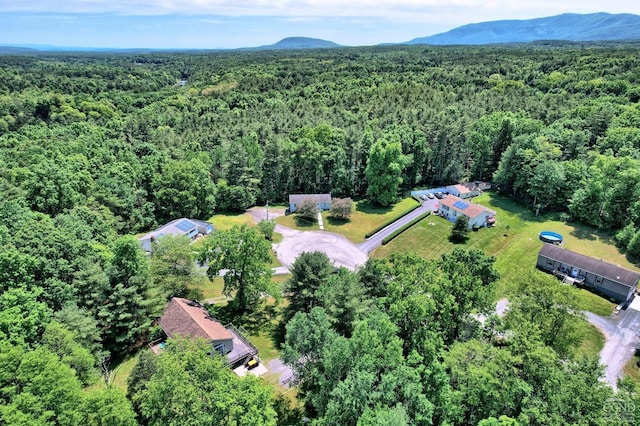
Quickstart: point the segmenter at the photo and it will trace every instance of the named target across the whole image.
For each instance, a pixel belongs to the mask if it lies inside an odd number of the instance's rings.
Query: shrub
[[[260,230],[264,235],[267,240],[272,241],[275,227],[275,221],[271,219],[270,220],[262,219],[258,224],[258,226]]]
[[[627,247],[627,253],[632,256],[638,258],[640,258],[640,231],[637,231],[633,237],[630,241]]]
[[[619,246],[623,248],[627,248],[634,237],[636,230],[634,226],[630,223],[615,235],[615,239]]]
[[[466,240],[469,230],[468,223],[468,219],[466,216],[462,215],[458,216],[453,226],[450,238],[452,242],[463,242]]]

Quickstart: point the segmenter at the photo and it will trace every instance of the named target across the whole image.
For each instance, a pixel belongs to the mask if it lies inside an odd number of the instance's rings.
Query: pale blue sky
[[[371,0],[108,0],[0,0],[0,45],[43,44],[62,46],[129,48],[226,48],[249,47],[272,44],[287,36],[304,36],[330,40],[343,45],[371,45],[387,42],[401,42],[442,32],[469,23],[505,19],[527,19],[566,13],[588,13],[599,12],[640,14],[640,0]]]

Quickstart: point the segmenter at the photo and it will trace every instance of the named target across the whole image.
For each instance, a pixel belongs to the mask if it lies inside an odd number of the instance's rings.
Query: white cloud
[[[96,13],[113,13],[129,15],[158,15],[169,14],[239,16],[289,16],[294,17],[317,16],[356,17],[360,16],[377,17],[398,20],[405,19],[415,21],[432,22],[446,16],[457,21],[474,22],[492,19],[512,19],[548,16],[565,12],[586,13],[604,11],[615,13],[627,12],[640,14],[640,2],[636,0],[619,0],[615,1],[593,0],[395,0],[107,0],[0,0],[0,12],[11,12]]]

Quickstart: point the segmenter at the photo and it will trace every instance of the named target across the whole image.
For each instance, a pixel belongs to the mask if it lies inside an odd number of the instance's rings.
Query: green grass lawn
[[[577,353],[597,357],[604,346],[605,340],[604,336],[597,328],[593,326],[584,319],[580,319],[579,324],[580,330],[583,334],[583,340],[580,345],[576,349]]]
[[[640,384],[640,367],[637,366],[640,361],[640,352],[636,350],[636,354],[629,360],[625,366],[623,371],[625,376],[630,376],[635,382]]]
[[[127,390],[127,381],[133,369],[137,363],[139,352],[127,358],[121,363],[117,367],[114,372],[114,375],[112,380],[112,384],[116,387],[122,389],[125,393]],[[149,350],[146,346],[142,350]]]
[[[343,235],[351,241],[355,243],[363,242],[367,233],[380,225],[413,207],[417,204],[417,201],[410,197],[402,200],[390,207],[380,207],[371,205],[367,200],[354,201],[353,210],[349,220],[337,220],[329,217],[329,212],[326,211],[322,213],[325,230]],[[300,218],[295,214],[278,217],[275,221],[284,226],[304,231],[311,230],[320,230],[316,221],[311,221]]]
[[[533,273],[537,258],[537,254],[543,243],[538,238],[538,234],[545,229],[564,235],[564,247],[589,256],[600,257],[627,268],[636,269],[612,243],[612,234],[584,225],[567,223],[558,220],[556,213],[535,217],[532,211],[524,206],[494,192],[488,192],[472,200],[496,211],[496,226],[492,228],[483,228],[476,232],[470,232],[467,242],[457,246],[478,249],[496,257],[495,265],[501,275],[497,288],[497,297],[509,297],[514,291],[518,276],[524,273]],[[438,258],[442,252],[450,252],[456,245],[449,241],[452,224],[443,218],[432,216],[420,222],[385,246],[378,247],[373,255],[377,257],[386,257],[395,252],[416,252],[425,258]],[[587,291],[581,289],[580,296],[581,307],[601,315],[610,315],[613,305],[606,300]]]
[[[362,200],[354,202],[353,211],[349,220],[345,221],[329,218],[329,212],[323,212],[323,218],[325,230],[341,234],[348,238],[351,242],[358,243],[365,241],[366,234],[387,221],[399,215],[417,205],[417,201],[410,197],[402,200],[390,207],[382,207],[374,206],[366,200]]]
[[[300,217],[295,214],[291,214],[282,216],[276,218],[276,223],[290,228],[297,229],[303,231],[312,231],[319,230],[317,220],[310,220]]]
[[[199,289],[203,294],[202,300],[204,300],[222,297],[222,293],[224,285],[223,277],[216,277],[212,282],[206,277],[201,277],[204,279],[202,281],[196,284],[194,283],[195,288]]]
[[[227,230],[231,228],[235,225],[239,226],[244,225],[253,226],[255,224],[250,213],[246,212],[241,213],[223,213],[217,214],[208,219],[209,222],[213,223],[215,230]]]

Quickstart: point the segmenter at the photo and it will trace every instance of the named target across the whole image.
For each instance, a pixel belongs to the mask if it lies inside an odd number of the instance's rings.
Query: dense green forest
[[[175,341],[165,358],[141,360],[127,395],[113,387],[95,385],[101,374],[108,381],[110,360],[143,346],[168,294],[186,294],[185,274],[166,267],[176,256],[193,262],[193,253],[180,242],[166,242],[166,250],[147,258],[132,235],[179,217],[209,218],[217,211],[242,211],[253,205],[284,200],[290,192],[328,192],[341,197],[369,197],[375,204],[390,205],[405,189],[474,180],[492,180],[500,190],[540,213],[555,211],[572,220],[613,231],[621,249],[640,258],[640,59],[637,45],[552,44],[508,47],[381,47],[299,51],[119,54],[50,54],[0,57],[0,424],[171,424],[176,413],[220,410],[188,424],[273,424],[290,420],[287,411],[258,381],[242,382],[218,371],[219,361],[203,357],[197,343]],[[400,257],[370,263],[357,273],[326,274],[326,268],[305,268],[320,277],[293,276],[289,287],[295,311],[289,311],[284,356],[296,367],[305,414],[320,424],[512,424],[509,417],[523,424],[607,424],[603,405],[613,391],[598,381],[600,366],[573,353],[570,295],[550,290],[548,303],[538,306],[538,288],[551,285],[543,280],[522,283],[524,296],[503,323],[495,317],[485,327],[470,327],[469,315],[487,308],[495,278],[491,260],[480,253],[461,251],[433,260]],[[624,383],[617,397],[640,404],[633,383]],[[226,389],[228,399],[216,400],[216,386]],[[184,390],[167,403],[173,385]],[[255,397],[233,407],[244,392]],[[461,259],[473,259],[478,268],[469,268]],[[186,397],[199,389],[208,397]],[[191,388],[193,380],[203,380],[202,388]]]

